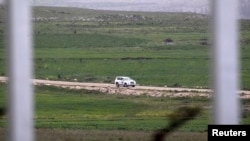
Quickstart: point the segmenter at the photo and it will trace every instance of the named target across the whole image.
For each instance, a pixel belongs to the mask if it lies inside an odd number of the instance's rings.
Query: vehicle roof
[[[126,78],[124,77],[129,78],[131,77],[127,76],[115,76],[117,77],[121,77]]]

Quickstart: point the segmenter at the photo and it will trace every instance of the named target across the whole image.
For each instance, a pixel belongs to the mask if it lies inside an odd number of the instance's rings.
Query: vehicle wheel
[[[119,87],[119,83],[116,83],[116,87]]]
[[[128,87],[127,82],[126,84],[125,82],[124,87]]]
[[[135,85],[132,85],[132,87],[135,87]]]

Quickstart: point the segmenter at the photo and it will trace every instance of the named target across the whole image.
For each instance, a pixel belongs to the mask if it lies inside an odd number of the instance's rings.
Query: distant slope
[[[169,12],[189,12],[206,14],[210,11],[209,8],[209,4],[210,4],[209,0],[176,0],[153,0],[155,1],[145,0],[136,1],[128,0],[125,1],[121,0],[95,0],[89,1],[73,0],[75,1],[69,0],[38,0],[34,2],[34,5],[39,6],[43,5],[44,6],[58,6],[77,7],[94,9],[111,10],[136,11],[148,11]],[[250,0],[239,0],[240,8],[240,17],[246,19],[250,19]]]
[[[168,18],[168,20],[173,20],[177,18],[199,19],[203,19],[207,17],[207,16],[203,14],[190,13],[186,13],[158,12],[149,12],[137,11],[139,12],[133,11],[124,11],[96,10],[84,8],[68,7],[59,7],[39,6],[34,6],[33,9],[33,14],[34,18],[52,18],[51,20],[55,19],[60,20],[73,20],[71,19],[78,20],[110,20],[133,20],[133,19],[140,20],[162,20]]]

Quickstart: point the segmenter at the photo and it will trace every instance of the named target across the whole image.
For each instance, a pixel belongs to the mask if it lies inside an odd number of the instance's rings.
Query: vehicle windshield
[[[133,80],[129,77],[125,77],[124,80]]]

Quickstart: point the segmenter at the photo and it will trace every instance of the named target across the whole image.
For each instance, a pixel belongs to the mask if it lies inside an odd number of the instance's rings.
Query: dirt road
[[[201,89],[181,88],[160,87],[150,86],[146,86],[126,87],[121,87],[117,88],[114,84],[104,83],[93,83],[75,82],[57,81],[47,80],[33,79],[33,84],[36,85],[48,85],[61,87],[66,88],[75,89],[79,89],[94,90],[104,92],[111,94],[115,94],[136,95],[143,95],[141,94],[152,96],[167,96],[176,97],[197,96],[201,96],[210,97],[212,93],[212,90],[208,89]],[[239,91],[239,96],[242,98],[250,98],[250,91]],[[3,82],[7,82],[7,78],[5,77],[0,77],[0,81]]]

